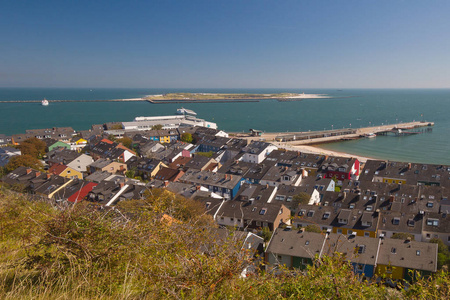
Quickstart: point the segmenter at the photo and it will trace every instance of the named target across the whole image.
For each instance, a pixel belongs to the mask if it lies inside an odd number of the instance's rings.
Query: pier
[[[97,100],[48,100],[49,103],[60,102],[128,102],[143,101],[147,101],[147,99],[139,98],[135,98],[133,99],[117,99]],[[9,101],[0,101],[0,103],[37,103],[41,104],[42,100],[13,100]]]
[[[412,122],[386,125],[358,128],[349,128],[329,130],[319,131],[297,132],[275,133],[262,133],[259,138],[268,142],[276,142],[292,146],[299,145],[310,145],[353,140],[364,138],[371,133],[378,135],[405,136],[418,134],[432,131],[432,126],[434,126],[434,122],[416,121],[418,122]],[[255,140],[255,137],[250,137],[247,135],[237,134],[237,136]]]

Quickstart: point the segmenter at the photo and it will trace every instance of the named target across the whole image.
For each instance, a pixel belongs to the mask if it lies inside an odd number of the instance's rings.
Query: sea
[[[138,98],[150,95],[178,92],[225,93],[276,93],[287,92],[311,94],[324,94],[330,97],[322,99],[305,99],[300,101],[282,102],[275,100],[262,100],[258,102],[208,103],[187,103],[182,106],[195,111],[200,118],[217,123],[219,128],[229,132],[248,132],[250,128],[268,132],[309,131],[344,128],[356,128],[414,121],[436,122],[431,132],[408,136],[397,137],[391,136],[377,136],[376,138],[326,144],[319,146],[327,149],[380,159],[435,164],[450,165],[450,89],[273,89],[164,89],[150,88],[132,89],[110,88],[0,88],[0,101],[50,100],[78,100],[74,102],[50,102],[49,106],[43,106],[39,103],[0,103],[0,132],[8,135],[23,133],[28,129],[70,126],[77,130],[89,129],[91,125],[115,121],[131,121],[138,116],[173,115],[182,104],[153,104],[146,102],[85,102],[81,100],[100,100]]]

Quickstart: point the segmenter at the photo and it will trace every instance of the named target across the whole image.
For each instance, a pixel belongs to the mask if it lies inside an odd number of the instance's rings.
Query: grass
[[[0,299],[223,299],[280,299],[284,298],[301,299],[321,298],[358,299],[362,298],[373,299],[401,298],[408,299],[446,299],[449,294],[450,281],[447,272],[441,272],[431,279],[421,279],[407,291],[390,289],[362,281],[352,273],[350,265],[340,256],[330,257],[318,262],[304,273],[285,270],[276,275],[261,271],[242,280],[239,272],[252,261],[241,249],[241,241],[231,236],[226,240],[219,240],[212,220],[197,203],[163,190],[152,190],[143,201],[124,201],[114,209],[105,210],[88,203],[62,207],[47,201],[30,201],[25,196],[0,188]],[[170,215],[173,219],[162,217],[164,213]]]

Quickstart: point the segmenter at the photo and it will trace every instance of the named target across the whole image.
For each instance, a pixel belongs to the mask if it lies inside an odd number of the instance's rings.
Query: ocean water
[[[334,129],[348,127],[355,128],[402,122],[423,120],[436,122],[432,132],[404,137],[383,137],[322,145],[323,148],[383,159],[441,164],[450,164],[449,152],[450,148],[450,89],[345,89],[341,91],[334,89],[151,89],[88,89],[24,88],[0,88],[0,101],[27,100],[40,100],[45,97],[49,100],[97,100],[135,98],[147,95],[181,91],[218,93],[222,92],[261,93],[298,92],[327,94],[333,98],[326,99],[308,99],[292,102],[279,102],[275,100],[265,100],[255,103],[223,103],[185,104],[184,107],[196,111],[199,117],[217,123],[220,129],[233,132],[246,132],[251,128],[272,132],[300,131]],[[67,103],[52,103],[46,108],[37,103],[1,103],[0,133],[10,134],[23,133],[27,129],[70,126],[77,130],[88,129],[91,124],[99,124],[112,121],[131,121],[137,116],[173,115],[180,104],[152,104],[144,102],[69,102]]]

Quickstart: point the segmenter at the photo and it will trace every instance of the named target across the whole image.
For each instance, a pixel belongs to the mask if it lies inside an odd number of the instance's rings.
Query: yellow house
[[[399,266],[397,266],[378,264],[376,267],[375,274],[377,277],[381,277],[386,276],[384,277],[398,280],[397,279],[399,280],[404,278],[404,268]]]
[[[382,180],[382,182],[386,183],[395,184],[406,184],[406,180],[404,179],[392,178],[384,177]]]
[[[49,173],[50,173],[61,176],[62,177],[73,179],[77,178],[79,179],[83,179],[83,175],[81,172],[74,169],[70,167],[60,164],[55,164],[49,169]]]

